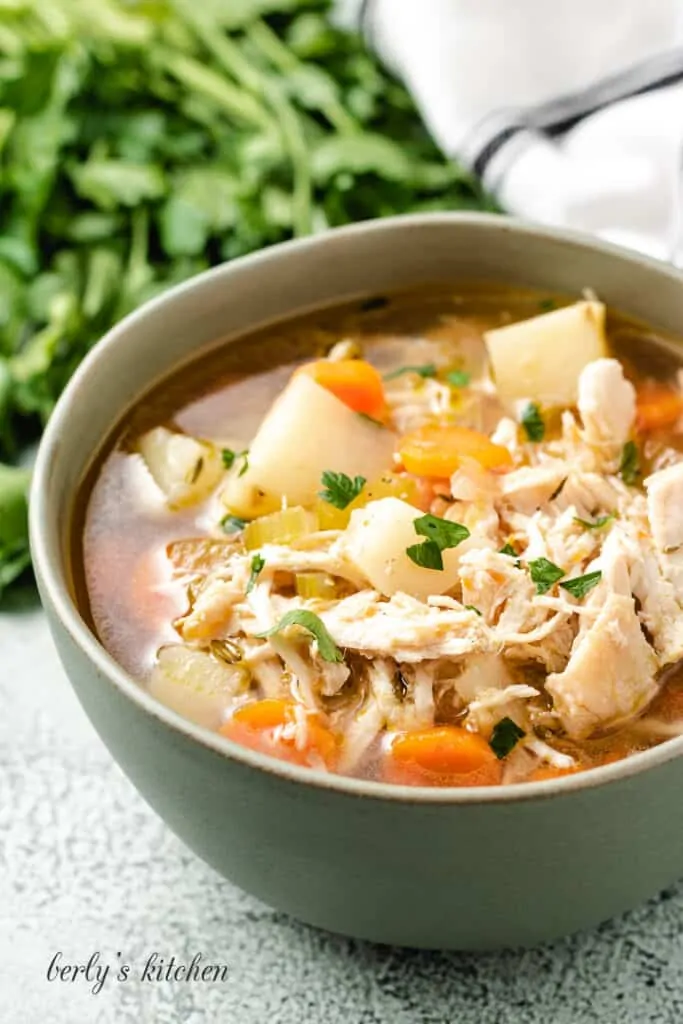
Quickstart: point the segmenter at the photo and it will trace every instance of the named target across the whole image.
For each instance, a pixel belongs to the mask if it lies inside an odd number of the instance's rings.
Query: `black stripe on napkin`
[[[645,61],[625,71],[608,77],[583,90],[525,110],[500,111],[488,116],[476,126],[463,148],[466,162],[479,177],[483,179],[493,159],[521,132],[543,132],[551,136],[557,135],[569,129],[586,117],[614,103],[670,86],[683,81],[683,48],[678,48]]]

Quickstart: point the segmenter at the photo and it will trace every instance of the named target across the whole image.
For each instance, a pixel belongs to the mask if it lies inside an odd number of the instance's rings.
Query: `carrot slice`
[[[385,410],[385,396],[381,374],[369,363],[361,359],[335,360],[320,360],[303,365],[295,372],[309,375],[321,386],[332,393],[354,411],[374,417],[381,417]]]
[[[316,767],[322,762],[328,768],[334,768],[338,751],[337,737],[323,724],[319,715],[309,713],[306,717],[306,739],[302,747],[298,747],[292,726],[296,723],[295,703],[291,700],[279,699],[265,699],[240,706],[219,730],[221,734],[247,747],[295,764]]]
[[[385,780],[410,785],[459,786],[472,786],[493,785],[501,782],[502,766],[487,743],[481,736],[455,726],[437,726],[431,728],[400,734],[393,742],[387,756],[384,774]]]
[[[496,471],[504,471],[513,467],[513,459],[508,449],[503,446],[494,444],[486,435],[466,427],[449,425],[429,424],[405,436],[400,443],[399,452],[403,465],[407,471],[416,475],[439,479],[449,478],[466,458],[474,459],[484,468]]]
[[[648,432],[673,426],[683,415],[683,395],[663,385],[646,385],[638,391],[636,400],[637,414],[636,420],[638,429],[644,432]]]

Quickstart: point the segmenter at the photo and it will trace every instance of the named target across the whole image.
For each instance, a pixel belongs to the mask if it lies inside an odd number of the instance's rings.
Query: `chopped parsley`
[[[323,471],[321,480],[324,490],[319,492],[319,496],[328,503],[341,510],[345,509],[360,493],[366,482],[366,478],[359,476],[352,479],[347,474],[330,471]]]
[[[246,593],[249,594],[255,585],[258,577],[265,566],[265,559],[259,554],[253,556],[250,567],[251,571],[248,583],[246,589]]]
[[[236,516],[229,514],[224,517],[220,520],[220,524],[225,533],[234,533],[242,530],[247,526],[248,521]]]
[[[421,567],[438,570],[443,570],[443,564],[442,551],[448,549],[457,547],[463,540],[470,536],[469,530],[463,525],[451,522],[435,516],[427,514],[414,520],[415,531],[420,536],[427,538],[424,542],[410,546],[406,549],[406,553],[413,562]]]
[[[432,540],[426,540],[422,542],[411,546],[406,549],[407,556],[417,565],[424,568],[436,570],[443,570],[444,566],[441,550],[436,542]]]
[[[496,723],[493,730],[489,744],[496,756],[499,760],[504,758],[512,751],[519,741],[525,736],[525,732],[509,717],[505,717]]]
[[[471,374],[465,371],[457,370],[449,372],[446,376],[446,381],[452,386],[458,388],[465,388],[471,383]]]
[[[343,657],[341,652],[330,635],[321,619],[313,612],[303,609],[296,609],[284,614],[277,624],[267,631],[255,635],[260,638],[267,638],[285,630],[291,626],[299,626],[313,636],[317,643],[319,652],[322,659],[328,662],[343,662]]]
[[[418,375],[424,379],[428,378],[432,378],[436,376],[438,371],[436,365],[431,363],[420,365],[410,365],[399,368],[383,375],[384,381],[390,381],[408,373]]]
[[[517,553],[510,543],[508,541],[499,551],[499,553],[512,557],[517,558]]]
[[[435,542],[440,550],[456,547],[470,535],[470,531],[464,525],[446,520],[432,515],[427,514],[414,520],[414,526],[417,534]]]
[[[565,576],[565,571],[544,557],[529,561],[529,569],[531,578],[535,585],[537,594],[543,594],[550,590],[557,582]]]
[[[221,450],[221,457],[223,465],[227,470],[232,468],[237,459],[242,458],[244,461],[237,476],[243,476],[246,472],[248,468],[248,448],[239,452],[225,448]]]
[[[593,521],[585,520],[575,516],[573,521],[589,530],[601,529],[608,523],[616,518],[615,512],[599,517]]]
[[[557,305],[556,301],[550,298],[546,298],[539,301],[538,307],[541,312],[550,312],[556,309]]]
[[[481,617],[482,613],[476,606],[472,605],[465,605],[466,610],[469,610],[475,613],[479,616]]]
[[[619,473],[623,481],[628,485],[634,485],[640,474],[640,466],[638,449],[634,441],[628,441],[624,446],[619,469]]]
[[[598,583],[602,576],[601,571],[594,571],[581,576],[569,579],[559,585],[568,592],[575,598],[580,599],[586,596]]]
[[[545,435],[545,424],[543,420],[539,406],[534,403],[529,403],[522,412],[521,419],[521,423],[529,441],[534,442],[538,442],[542,441]]]

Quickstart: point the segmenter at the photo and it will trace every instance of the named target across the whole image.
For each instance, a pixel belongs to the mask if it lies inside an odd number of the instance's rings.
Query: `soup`
[[[683,690],[678,664],[683,654],[683,405],[678,352],[670,341],[610,311],[591,294],[574,300],[493,286],[414,291],[319,312],[218,347],[157,386],[118,425],[84,487],[76,533],[76,590],[103,644],[158,700],[205,728],[277,758],[322,770],[410,785],[481,786],[545,779],[588,770],[659,743],[683,730]]]

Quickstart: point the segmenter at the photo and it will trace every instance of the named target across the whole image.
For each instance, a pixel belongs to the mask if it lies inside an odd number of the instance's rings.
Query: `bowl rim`
[[[460,805],[509,804],[579,793],[636,776],[683,755],[683,735],[611,764],[551,780],[484,787],[440,787],[410,786],[345,776],[291,764],[254,751],[190,721],[155,699],[112,657],[83,618],[71,594],[61,562],[57,532],[49,530],[50,514],[47,498],[51,466],[58,444],[68,426],[73,403],[83,401],[93,367],[150,313],[172,300],[177,301],[212,280],[229,279],[234,267],[266,267],[295,253],[322,247],[332,235],[352,239],[367,233],[382,233],[432,225],[466,225],[511,232],[523,238],[540,238],[573,246],[648,269],[683,286],[683,273],[671,265],[578,231],[546,226],[499,214],[454,211],[401,215],[361,222],[329,230],[319,235],[287,241],[204,271],[147,302],[112,327],[86,355],[59,398],[40,443],[34,469],[29,502],[29,530],[34,569],[40,583],[42,604],[49,603],[61,626],[101,676],[142,711],[154,717],[158,723],[227,761],[233,760],[278,777],[282,781],[334,792],[341,796],[424,805]]]

